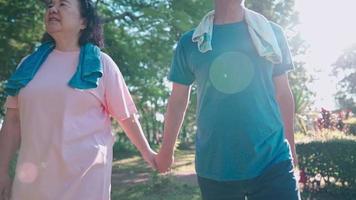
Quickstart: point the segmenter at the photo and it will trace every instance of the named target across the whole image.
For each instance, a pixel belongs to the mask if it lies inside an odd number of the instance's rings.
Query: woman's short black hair
[[[101,20],[92,1],[90,0],[78,0],[80,8],[81,17],[85,20],[86,26],[86,28],[82,30],[81,31],[79,39],[79,45],[81,46],[87,43],[91,43],[98,46],[98,47],[103,48],[104,46],[104,38],[102,25]],[[47,32],[43,35],[42,42],[42,43],[50,41],[54,41],[54,40]]]

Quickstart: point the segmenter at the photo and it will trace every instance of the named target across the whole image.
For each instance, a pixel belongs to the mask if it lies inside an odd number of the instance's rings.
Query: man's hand
[[[176,83],[173,83],[173,87],[171,95],[168,100],[167,111],[165,115],[164,124],[163,138],[161,148],[155,159],[156,165],[157,163],[157,168],[160,173],[164,173],[169,171],[171,166],[174,161],[174,149],[176,141],[178,137],[179,132],[182,125],[186,110],[187,109],[190,95],[191,87],[189,86]]]
[[[155,158],[155,162],[157,166],[157,170],[161,173],[165,173],[170,171],[170,168],[174,161],[174,158],[173,153],[167,152],[161,149],[158,154],[157,154]]]

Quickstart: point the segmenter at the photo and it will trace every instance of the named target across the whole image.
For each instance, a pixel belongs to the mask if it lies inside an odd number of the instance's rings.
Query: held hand
[[[11,193],[11,189],[12,183],[11,179],[8,174],[0,174],[0,200],[10,200]]]
[[[165,173],[170,171],[170,168],[174,161],[174,158],[173,153],[170,153],[160,150],[158,154],[157,154],[155,158],[155,162],[157,166],[157,170],[161,173]]]
[[[151,149],[148,150],[142,154],[143,158],[150,167],[154,169],[158,169],[157,168],[155,161],[155,156],[158,154],[155,152]]]

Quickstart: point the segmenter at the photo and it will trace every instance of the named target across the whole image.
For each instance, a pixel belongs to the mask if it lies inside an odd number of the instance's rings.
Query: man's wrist
[[[174,152],[174,147],[170,146],[167,146],[163,144],[161,148],[160,153],[165,155],[172,156]]]

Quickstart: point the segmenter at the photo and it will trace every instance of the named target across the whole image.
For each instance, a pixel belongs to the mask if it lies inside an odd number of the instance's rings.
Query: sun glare
[[[345,49],[356,43],[356,0],[340,0],[336,1],[328,0],[296,0],[296,8],[299,13],[300,23],[298,27],[302,37],[309,46],[308,53],[304,57],[308,71],[311,72],[316,80],[310,87],[316,92],[315,106],[319,108],[322,107],[335,108],[335,104],[333,95],[336,91],[336,82],[333,76],[329,76],[332,74],[332,65],[342,53],[344,49]]]
[[[313,56],[312,58],[313,64],[326,65],[335,61],[342,51],[344,49],[350,46],[354,43],[356,43],[356,11],[355,13],[356,5],[356,0],[340,0],[336,1],[328,0],[296,0],[296,5],[300,15],[300,19],[301,23],[299,29],[304,39],[309,43],[311,52]],[[323,68],[326,66],[317,66]]]

